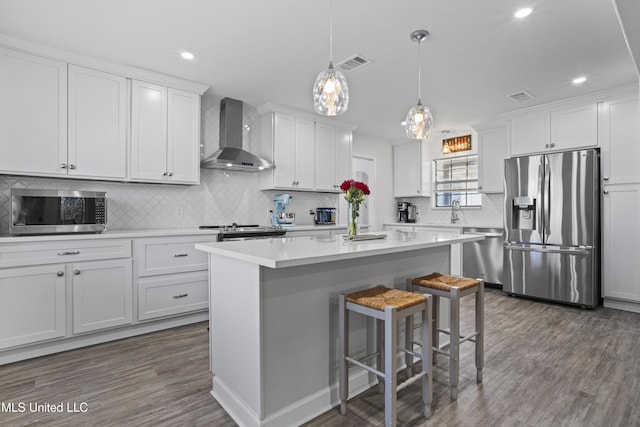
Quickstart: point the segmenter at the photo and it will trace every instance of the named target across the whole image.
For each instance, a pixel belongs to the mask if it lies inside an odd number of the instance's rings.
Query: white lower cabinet
[[[603,252],[602,261],[603,268],[602,281],[602,290],[605,306],[628,309],[632,311],[640,312],[640,287],[640,256],[636,246],[640,238],[640,184],[604,186],[603,194],[603,216],[602,245]],[[630,304],[624,307],[618,306],[625,302],[636,303],[636,306]]]
[[[58,338],[64,337],[66,332],[65,318],[66,314],[65,268],[64,264],[47,265],[5,269],[0,270],[0,349],[8,348]]]
[[[118,259],[114,260],[75,263],[69,266],[72,273],[73,313],[73,334],[88,332],[106,328],[125,325],[132,322],[132,274],[131,259]]]
[[[215,236],[158,237],[141,239],[136,240],[138,309],[138,320],[146,320],[204,310],[208,309],[208,259],[206,253],[195,249],[195,244],[215,240]]]

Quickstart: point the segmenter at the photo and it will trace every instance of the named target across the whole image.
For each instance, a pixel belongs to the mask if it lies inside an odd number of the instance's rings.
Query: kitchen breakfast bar
[[[380,284],[405,290],[406,279],[435,272],[449,273],[450,245],[484,239],[476,235],[422,231],[412,233],[395,231],[386,233],[382,239],[346,242],[342,236],[281,237],[268,239],[218,242],[196,244],[196,248],[209,253],[210,343],[211,368],[213,375],[212,395],[240,426],[273,426],[298,425],[325,412],[338,403],[338,294],[352,292]],[[374,324],[354,315],[350,328],[351,354],[364,354],[373,349]],[[350,374],[350,397],[375,385],[377,378],[361,369],[351,369]]]

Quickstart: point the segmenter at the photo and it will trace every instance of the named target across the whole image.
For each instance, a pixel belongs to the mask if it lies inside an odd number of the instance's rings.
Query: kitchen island
[[[449,273],[450,245],[484,239],[480,236],[441,232],[387,232],[384,239],[355,242],[345,241],[341,235],[332,237],[321,236],[291,237],[196,244],[196,248],[209,253],[210,317],[210,344],[213,379],[212,394],[238,424],[244,426],[269,426],[298,425],[328,410],[337,404],[338,342],[338,295],[381,284],[402,289],[406,287],[406,279],[434,272]],[[370,351],[373,328],[362,318],[354,316],[351,322],[350,346],[354,354]],[[363,370],[352,369],[349,377],[351,397],[376,384],[377,378]]]

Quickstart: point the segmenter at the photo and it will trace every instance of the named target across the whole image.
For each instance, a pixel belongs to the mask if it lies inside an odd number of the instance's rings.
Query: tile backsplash
[[[264,191],[259,190],[259,176],[255,173],[250,173],[201,169],[201,186],[180,186],[156,184],[134,184],[111,182],[7,176],[0,177],[0,234],[7,234],[10,217],[10,187],[68,190],[106,191],[108,195],[108,229],[190,228],[202,225],[229,224],[233,222],[265,225],[270,223],[269,212],[273,207],[273,196],[279,192],[270,190]],[[285,209],[296,214],[296,224],[302,225],[313,224],[313,218],[308,212],[320,206],[337,206],[337,195],[291,192],[293,202]]]

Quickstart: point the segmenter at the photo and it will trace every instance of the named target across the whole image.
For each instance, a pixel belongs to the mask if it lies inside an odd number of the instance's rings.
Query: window
[[[481,194],[478,193],[478,155],[468,156],[434,160],[435,172],[435,207],[450,207],[453,200],[459,200],[461,207],[481,206]]]

